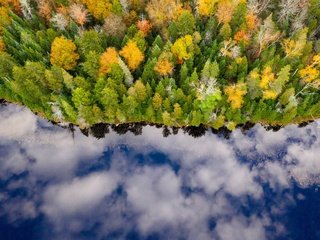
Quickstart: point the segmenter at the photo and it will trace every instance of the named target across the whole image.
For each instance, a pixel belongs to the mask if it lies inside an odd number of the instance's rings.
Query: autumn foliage
[[[42,0],[44,1],[40,1],[38,7],[39,15],[42,17],[48,22],[50,21],[50,19],[52,16],[53,9],[52,2],[48,0]]]
[[[198,7],[198,11],[200,15],[205,16],[210,16],[212,14],[215,7],[215,4],[220,0],[198,0],[197,3]]]
[[[56,38],[55,38],[52,44],[51,49],[50,60],[51,64],[59,66],[65,69],[66,70],[70,70],[74,68],[77,64],[77,60],[79,59],[79,54],[75,52],[77,48],[76,46],[71,40],[67,39],[64,37],[58,37]]]
[[[9,24],[10,24],[9,9],[4,7],[1,7],[0,5],[0,33],[2,32],[2,28]]]
[[[140,49],[138,47],[136,42],[132,40],[129,40],[125,47],[119,52],[121,56],[123,56],[128,64],[129,68],[132,70],[134,70],[138,68],[138,67],[144,59],[144,56]]]
[[[77,4],[72,4],[69,8],[71,18],[77,23],[81,26],[82,26],[87,22],[88,18],[88,12],[83,5]]]
[[[312,59],[312,63],[299,71],[299,74],[305,83],[311,84],[315,87],[320,87],[320,55],[314,55]]]
[[[170,22],[171,21],[178,17],[178,14],[182,7],[182,5],[179,0],[150,0],[146,7],[146,10],[150,19],[151,23],[156,27],[162,29],[162,33],[166,36],[167,32],[166,28]]]
[[[186,35],[186,36],[179,38],[173,45],[171,49],[172,53],[177,57],[179,62],[181,63],[185,60],[186,60],[190,58],[193,56],[193,39],[191,35]]]
[[[156,72],[163,76],[172,74],[173,68],[173,64],[169,60],[163,59],[161,60],[159,60],[156,65],[154,69]]]
[[[144,19],[143,20],[139,20],[137,23],[137,26],[140,31],[143,32],[144,36],[147,36],[149,32],[150,32],[152,28],[152,25],[148,20]]]
[[[231,108],[235,110],[241,108],[244,102],[243,97],[247,92],[246,85],[242,83],[240,83],[236,85],[227,86],[225,89],[225,93],[226,93],[228,97],[228,101],[231,105]]]
[[[4,52],[5,50],[5,44],[3,40],[1,38],[0,41],[0,52]]]
[[[219,23],[227,24],[228,23],[231,21],[233,13],[235,6],[235,4],[230,1],[232,0],[224,0],[226,1],[221,1],[218,3],[217,10],[215,14],[217,18]]]
[[[95,17],[100,20],[102,20],[106,18],[110,13],[112,9],[112,2],[109,0],[98,0],[100,1],[92,0],[80,0],[82,3],[86,5],[90,13]]]
[[[105,52],[101,55],[99,62],[100,67],[99,72],[100,74],[104,74],[109,73],[113,64],[118,64],[118,56],[119,58],[117,51],[116,52],[115,48],[107,48]]]

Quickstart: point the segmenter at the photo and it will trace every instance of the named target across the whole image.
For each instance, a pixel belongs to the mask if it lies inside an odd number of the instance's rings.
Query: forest
[[[320,0],[92,0],[0,0],[0,99],[26,106],[39,115],[54,122],[74,124],[85,128],[101,123],[115,124],[144,122],[174,127],[204,126],[216,129],[225,128],[232,130],[241,124],[256,123],[281,126],[293,123],[300,123],[320,118]]]

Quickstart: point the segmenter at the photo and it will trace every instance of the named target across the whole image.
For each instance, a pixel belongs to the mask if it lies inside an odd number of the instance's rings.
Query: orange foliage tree
[[[101,56],[99,62],[100,66],[99,73],[101,74],[105,74],[110,72],[113,64],[118,64],[118,54],[115,48],[110,48],[112,47],[108,48],[107,49]]]
[[[138,29],[145,35],[143,36],[147,36],[151,29],[152,29],[152,25],[148,20],[144,19],[139,21],[138,20],[137,25]]]
[[[71,6],[70,4],[69,10],[71,18],[78,24],[81,26],[83,26],[88,20],[88,12],[83,5],[79,4],[72,4]]]
[[[144,59],[144,55],[138,47],[136,42],[132,40],[129,40],[125,47],[119,52],[121,56],[123,56],[125,59],[130,69],[133,70],[137,69],[140,64]]]
[[[8,8],[17,12],[21,12],[21,10],[20,1],[18,0],[1,0],[1,6]]]
[[[74,68],[77,64],[77,60],[79,59],[79,54],[76,53],[76,46],[72,41],[67,39],[64,37],[56,37],[52,43],[51,48],[50,61],[52,65],[56,65],[61,67],[66,70],[70,70]]]
[[[245,31],[243,30],[241,30],[237,32],[234,37],[234,40],[238,42],[242,42],[246,44],[249,42],[250,38],[249,39],[249,34]]]
[[[173,69],[173,65],[172,62],[166,59],[159,59],[156,64],[154,68],[154,70],[162,76],[168,75],[172,74]]]
[[[48,0],[41,0],[43,1],[39,1],[38,6],[38,11],[41,17],[42,17],[47,21],[49,21],[52,16],[53,9],[52,2]]]
[[[246,26],[249,31],[255,30],[259,25],[260,23],[258,17],[253,13],[250,12],[246,14],[245,18],[246,22]]]

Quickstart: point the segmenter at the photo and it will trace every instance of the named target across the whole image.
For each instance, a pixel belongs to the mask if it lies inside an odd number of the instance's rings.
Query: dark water
[[[266,130],[258,125],[243,133],[238,129],[225,138],[222,133],[217,135],[207,130],[204,136],[195,138],[179,130],[169,131],[174,133],[163,138],[163,129],[149,126],[120,135],[109,127],[105,138],[97,139],[91,135],[87,137],[77,129],[73,131],[56,126],[39,119],[26,109],[12,105],[0,107],[0,239],[34,239],[71,239],[199,239],[244,240],[285,239],[320,239],[320,129],[317,121],[302,128],[289,126],[276,132]],[[90,130],[101,134],[100,130]]]

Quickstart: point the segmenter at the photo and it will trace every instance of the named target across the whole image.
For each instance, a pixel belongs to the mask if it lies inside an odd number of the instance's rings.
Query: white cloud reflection
[[[113,239],[124,239],[135,231],[143,238],[155,234],[161,239],[201,239],[242,240],[269,239],[287,232],[282,223],[272,220],[273,216],[285,214],[287,208],[295,203],[292,187],[295,181],[304,187],[320,183],[320,140],[317,135],[320,130],[313,123],[304,128],[289,126],[277,132],[267,131],[257,124],[247,135],[243,135],[240,130],[233,131],[229,140],[208,133],[203,137],[196,139],[182,133],[163,138],[161,129],[145,127],[141,136],[135,136],[130,133],[120,136],[113,132],[109,133],[104,139],[97,140],[92,137],[86,137],[76,130],[74,139],[68,130],[50,126],[25,109],[12,105],[0,108],[0,180],[7,183],[0,193],[0,217],[4,217],[12,224],[22,219],[33,219],[43,213],[53,232],[42,239],[92,239],[79,233],[90,232],[94,239],[109,237]],[[265,190],[266,185],[274,192],[275,199],[270,209],[266,209]],[[152,154],[161,152],[168,159],[154,162]],[[281,204],[274,204],[278,198],[284,200]],[[23,192],[23,194],[9,195],[14,191]]]

